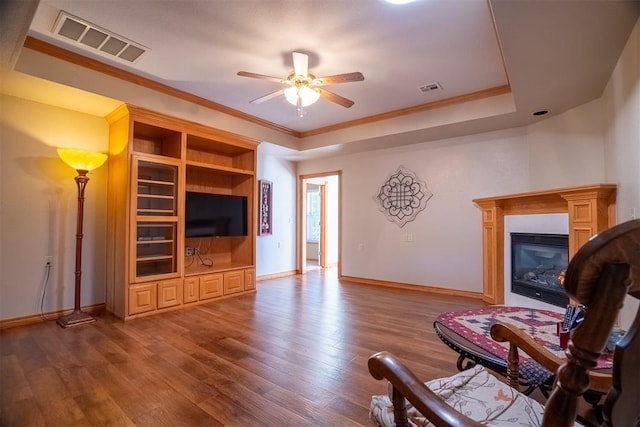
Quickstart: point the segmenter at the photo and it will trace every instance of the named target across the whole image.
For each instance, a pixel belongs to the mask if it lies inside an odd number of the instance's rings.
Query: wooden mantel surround
[[[569,258],[591,237],[615,224],[615,208],[616,184],[595,184],[582,186],[475,199],[473,200],[482,210],[483,248],[483,301],[492,304],[504,304],[504,216],[509,215],[564,213],[568,213],[568,223]]]

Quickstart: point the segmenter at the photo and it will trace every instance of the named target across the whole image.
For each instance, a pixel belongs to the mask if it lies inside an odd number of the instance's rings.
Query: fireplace
[[[580,186],[480,198],[472,200],[481,208],[483,267],[483,284],[482,295],[483,301],[492,304],[521,304],[513,301],[520,299],[538,302],[511,292],[511,268],[506,266],[510,261],[510,236],[507,230],[507,219],[518,217],[563,214],[567,216],[564,222],[564,230],[530,229],[511,229],[512,232],[529,232],[567,234],[569,243],[569,253],[571,257],[592,236],[615,224],[616,184],[594,184]]]
[[[513,293],[561,307],[565,307],[568,302],[568,298],[562,286],[562,281],[568,265],[568,235],[528,233],[511,233],[511,289]]]

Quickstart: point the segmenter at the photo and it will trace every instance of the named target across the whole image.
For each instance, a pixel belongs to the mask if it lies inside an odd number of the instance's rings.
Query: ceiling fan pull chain
[[[306,111],[302,104],[302,99],[300,95],[298,94],[296,107],[297,113],[300,118],[304,117],[306,113]]]

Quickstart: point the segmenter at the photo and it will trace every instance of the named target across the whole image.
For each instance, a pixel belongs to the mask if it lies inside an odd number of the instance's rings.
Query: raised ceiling
[[[42,96],[48,104],[56,104],[44,89],[32,90],[48,81],[64,84],[56,90],[65,90],[70,86],[122,102],[132,102],[125,93],[94,88],[90,82],[62,80],[41,58],[30,55],[30,51],[44,52],[54,62],[67,50],[72,57],[85,57],[96,61],[83,64],[96,69],[133,84],[199,100],[204,105],[269,130],[267,141],[279,144],[277,133],[282,133],[291,159],[335,151],[356,151],[528,124],[541,119],[531,114],[542,109],[554,115],[599,97],[640,12],[638,1],[422,0],[401,7],[378,0],[225,0],[199,1],[115,0],[105,1],[67,0],[42,0],[37,3],[8,0],[16,17],[31,5],[35,13],[23,13],[31,22],[11,23],[17,29],[18,46],[7,46],[3,36],[3,56],[13,60],[4,74],[13,84],[2,92],[33,99]],[[241,70],[285,78],[292,69],[291,51],[308,53],[310,70],[318,76],[360,71],[365,81],[335,85],[327,88],[356,102],[348,109],[323,99],[308,108],[305,118],[297,117],[295,109],[282,96],[257,105],[249,101],[280,88],[277,83],[236,76]],[[53,33],[61,10],[148,50],[133,64]],[[103,101],[87,113],[106,115],[112,103]],[[437,82],[442,88],[424,93],[419,87]],[[14,70],[46,80],[35,81],[11,74]]]

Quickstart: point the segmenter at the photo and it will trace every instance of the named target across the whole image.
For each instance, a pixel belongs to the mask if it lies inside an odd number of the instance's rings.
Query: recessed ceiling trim
[[[74,16],[61,10],[52,29],[53,34],[66,41],[72,41],[78,46],[98,54],[129,63],[137,63],[150,49],[140,44],[123,37],[80,18]]]
[[[79,54],[27,35],[23,47],[109,76],[174,97],[242,119],[299,138],[301,133],[288,128],[259,118],[198,96],[186,92],[156,81],[137,75],[133,73]]]
[[[375,115],[336,124],[308,131],[301,132],[301,137],[303,138],[347,128],[385,120],[416,113],[433,109],[446,107],[451,105],[460,104],[510,93],[512,88],[508,85],[502,85],[470,93],[464,94],[414,106],[391,111]]]
[[[110,76],[190,102],[281,132],[285,134],[300,138],[331,132],[337,130],[393,118],[419,112],[491,97],[511,92],[511,87],[507,84],[467,94],[460,95],[410,107],[331,125],[304,132],[299,132],[209,100],[135,74],[81,55],[30,36],[26,37],[24,47]]]

